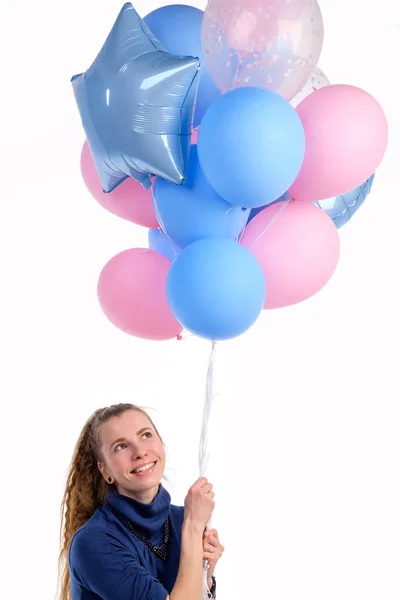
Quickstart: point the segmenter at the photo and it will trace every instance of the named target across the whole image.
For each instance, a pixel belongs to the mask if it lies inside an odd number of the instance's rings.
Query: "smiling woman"
[[[102,425],[101,432],[101,439],[99,433],[96,443],[99,447],[100,453],[98,464],[99,470],[105,480],[111,485],[115,483],[120,494],[133,497],[143,503],[149,503],[155,498],[165,467],[165,449],[161,438],[154,424],[147,415],[136,410],[127,410],[122,415],[111,418]]]
[[[119,404],[96,411],[86,423],[77,442],[68,475],[62,506],[62,546],[60,556],[61,600],[201,600],[203,590],[203,560],[207,560],[210,566],[208,582],[210,598],[215,598],[215,567],[224,550],[215,530],[204,531],[215,507],[213,487],[205,478],[198,479],[186,495],[184,507],[172,505],[170,495],[161,483],[165,467],[165,448],[161,437],[153,422],[144,410],[131,404]]]

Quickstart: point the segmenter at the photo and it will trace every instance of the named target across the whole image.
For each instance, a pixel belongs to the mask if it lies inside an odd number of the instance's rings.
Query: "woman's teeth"
[[[154,462],[142,467],[134,470],[134,473],[140,473],[148,470],[152,468],[155,464]]]

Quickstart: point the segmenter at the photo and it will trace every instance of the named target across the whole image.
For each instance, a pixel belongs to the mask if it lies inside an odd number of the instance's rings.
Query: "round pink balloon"
[[[124,219],[139,225],[150,228],[158,227],[158,223],[153,206],[151,189],[145,190],[142,185],[132,178],[126,179],[110,193],[104,193],[99,179],[87,141],[85,141],[81,154],[81,170],[84,181],[90,193],[98,202],[101,206],[113,214]]]
[[[166,281],[171,262],[162,255],[148,249],[135,248],[124,251],[116,255],[104,266],[98,281],[98,297],[100,305],[106,316],[115,326],[126,333],[134,336],[151,340],[167,340],[178,336],[182,332],[182,328],[173,315],[169,307],[166,295]]]
[[[371,95],[359,88],[348,85],[330,85],[316,91],[304,99],[296,109],[301,119],[305,131],[306,145],[305,157],[299,174],[288,193],[297,200],[311,202],[325,199],[345,193],[356,188],[367,180],[376,170],[383,158],[388,142],[388,124],[384,113],[380,105]]]
[[[320,208],[313,205],[300,202],[281,202],[271,205],[259,213],[246,227],[241,243],[253,253],[261,264],[266,278],[267,293],[264,309],[278,308],[296,304],[310,298],[323,288],[332,276],[338,263],[340,251],[340,242],[338,230],[332,220]]]

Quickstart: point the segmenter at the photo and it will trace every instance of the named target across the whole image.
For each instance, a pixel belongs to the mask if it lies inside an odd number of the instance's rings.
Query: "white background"
[[[212,456],[209,477],[218,492],[214,523],[227,550],[218,569],[219,600],[254,598],[261,600],[398,600],[400,596],[400,425],[399,342],[400,338],[399,233],[400,203],[399,187],[400,129],[398,85],[400,46],[400,8],[394,0],[367,3],[363,0],[320,0],[327,33],[320,65],[333,83],[350,83],[366,89],[382,104],[390,124],[390,144],[368,201],[341,232],[341,262],[330,284],[314,298],[298,306],[264,314],[249,334],[219,347],[216,403],[212,431]],[[150,407],[169,449],[167,475],[174,486],[170,489],[174,503],[182,503],[187,490],[197,477],[197,450],[209,345],[193,338],[181,342],[155,343],[132,338],[119,332],[104,318],[96,299],[97,278],[104,264],[119,251],[147,243],[147,232],[106,212],[88,194],[80,176],[79,157],[84,137],[69,78],[87,68],[101,46],[123,3],[116,0],[72,0],[60,4],[49,0],[8,2],[2,6],[1,65],[1,216],[1,447],[2,561],[1,594],[5,599],[51,600],[56,592],[59,510],[66,472],[81,426],[96,407],[127,400]],[[142,16],[164,3],[144,1],[134,3]],[[204,9],[204,1],[192,3]]]

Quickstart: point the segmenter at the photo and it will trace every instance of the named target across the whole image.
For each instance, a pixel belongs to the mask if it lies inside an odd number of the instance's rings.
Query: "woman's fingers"
[[[215,536],[218,540],[218,533],[216,529],[208,529],[210,530],[206,530],[205,534],[204,532],[204,537]]]
[[[212,553],[215,552],[215,548],[217,548],[209,543],[204,543],[203,548],[204,551]]]
[[[219,547],[220,545],[218,538],[217,538],[214,536],[209,536],[205,538],[204,539],[204,543],[207,544],[208,544],[213,547]]]

